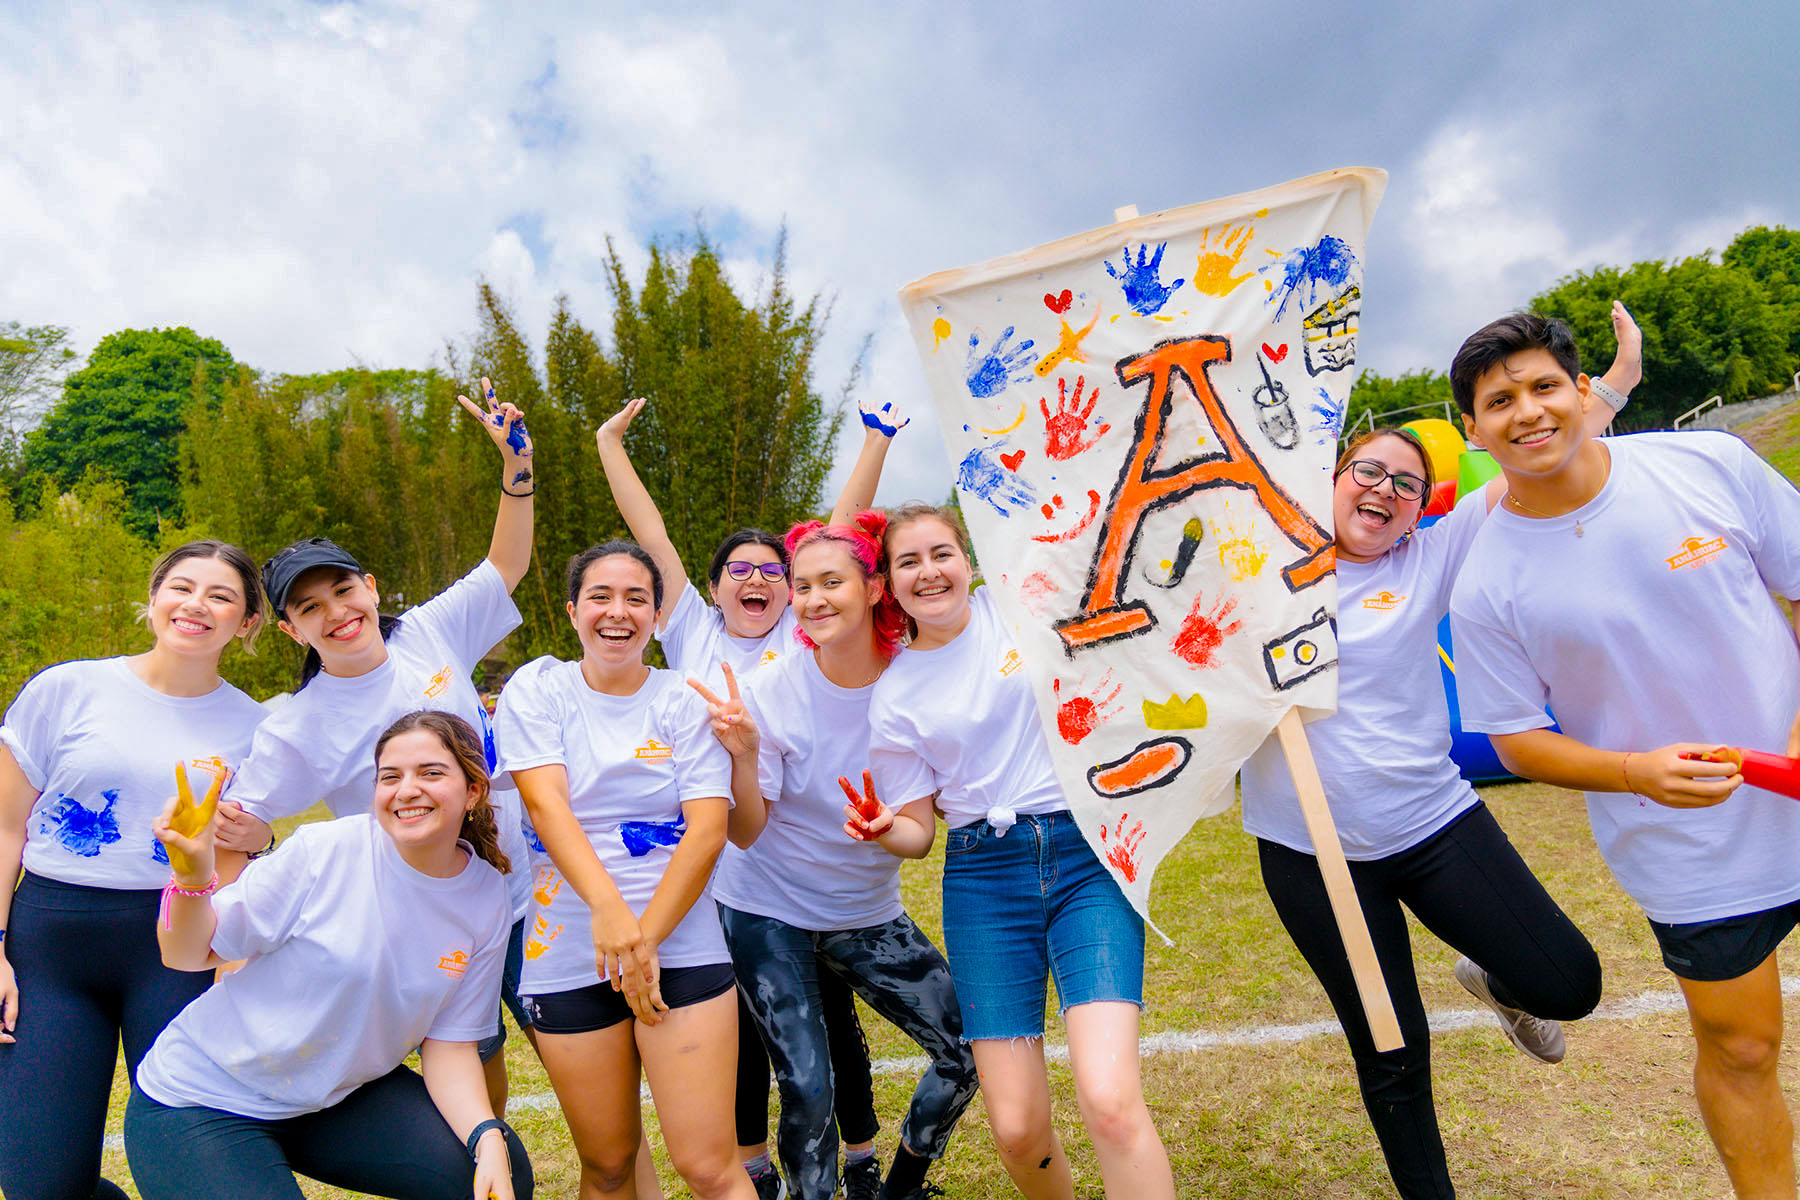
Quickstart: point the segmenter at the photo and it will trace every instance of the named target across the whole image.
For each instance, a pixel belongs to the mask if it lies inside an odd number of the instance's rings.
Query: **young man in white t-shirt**
[[[1800,920],[1800,806],[1695,757],[1725,745],[1800,753],[1800,634],[1770,594],[1800,599],[1800,494],[1737,439],[1721,433],[1653,434],[1599,441],[1585,434],[1581,417],[1595,401],[1566,324],[1519,312],[1486,326],[1464,342],[1451,367],[1452,387],[1471,438],[1491,451],[1505,474],[1507,494],[1477,538],[1454,591],[1451,609],[1464,728],[1490,733],[1503,763],[1524,777],[1585,791],[1595,840],[1619,882],[1643,908],[1686,1000],[1697,1046],[1694,1088],[1703,1115],[1738,1196],[1794,1197],[1793,1129],[1776,1074],[1783,1016],[1775,949]]]

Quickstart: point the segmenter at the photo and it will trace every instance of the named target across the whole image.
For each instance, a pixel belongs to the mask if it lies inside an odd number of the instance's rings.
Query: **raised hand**
[[[991,397],[1005,390],[1012,384],[1029,378],[1037,356],[1032,350],[1035,341],[1028,338],[1009,348],[1007,344],[1015,332],[1015,326],[1008,326],[984,353],[979,347],[979,332],[971,332],[968,345],[966,384],[971,395],[978,399]]]
[[[899,430],[910,424],[910,417],[903,417],[895,411],[891,402],[883,403],[879,409],[873,408],[873,399],[866,396],[859,400],[859,415],[862,423],[869,429],[889,438],[894,437]]]
[[[504,483],[507,490],[527,494],[532,485],[531,461],[534,451],[534,444],[526,427],[522,412],[510,403],[497,403],[494,386],[486,376],[481,381],[485,408],[460,393],[457,401],[480,422],[501,451],[506,464]]]
[[[165,807],[153,824],[153,833],[163,845],[168,856],[173,874],[184,887],[197,888],[206,886],[213,879],[215,860],[213,820],[218,809],[218,798],[224,782],[223,774],[214,775],[211,786],[202,801],[196,804],[187,779],[184,764],[177,764],[175,772],[177,794]]]
[[[1102,423],[1092,437],[1084,441],[1083,437],[1098,399],[1098,390],[1096,386],[1083,407],[1081,396],[1086,376],[1078,376],[1072,396],[1068,394],[1065,378],[1058,378],[1058,398],[1056,411],[1052,414],[1046,397],[1040,397],[1040,408],[1045,418],[1046,438],[1046,456],[1056,460],[1068,460],[1090,448],[1111,428],[1109,424]]]
[[[608,444],[622,445],[624,435],[635,417],[639,414],[647,403],[646,398],[634,398],[627,401],[623,407],[596,430],[596,444],[603,447]]]
[[[728,690],[728,697],[722,700],[698,680],[690,678],[687,682],[708,704],[712,719],[710,725],[718,740],[733,758],[755,757],[759,746],[759,731],[753,718],[743,703],[735,675],[728,663],[720,662]]]
[[[1121,267],[1117,271],[1109,260],[1103,263],[1109,274],[1120,282],[1127,305],[1140,315],[1152,315],[1160,311],[1170,297],[1186,280],[1178,278],[1166,286],[1160,281],[1160,266],[1166,247],[1166,242],[1158,244],[1153,255],[1146,260],[1147,244],[1140,243],[1134,265],[1128,244],[1123,250]]]
[[[1643,333],[1621,301],[1615,299],[1611,304],[1610,317],[1617,345],[1617,351],[1612,370],[1625,372],[1629,386],[1623,389],[1628,392],[1642,377]]]
[[[1216,230],[1208,230],[1202,236],[1198,249],[1196,273],[1193,279],[1194,289],[1217,298],[1226,296],[1253,273],[1247,270],[1239,274],[1233,274],[1244,256],[1254,229],[1247,224],[1235,226],[1228,224]]]
[[[878,799],[870,771],[864,770],[862,774],[863,790],[860,794],[847,776],[839,776],[838,781],[848,800],[844,810],[847,819],[843,829],[854,840],[869,842],[875,841],[893,825],[893,813]]]

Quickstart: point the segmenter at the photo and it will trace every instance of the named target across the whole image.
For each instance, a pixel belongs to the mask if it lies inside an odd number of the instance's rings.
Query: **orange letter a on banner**
[[[1126,601],[1122,593],[1142,521],[1152,512],[1205,488],[1228,487],[1252,492],[1283,534],[1303,552],[1281,572],[1290,590],[1298,591],[1329,575],[1335,568],[1334,539],[1272,479],[1243,439],[1206,376],[1210,363],[1230,361],[1230,342],[1224,337],[1205,335],[1168,341],[1137,357],[1121,360],[1115,369],[1122,384],[1128,387],[1147,376],[1150,389],[1137,421],[1135,439],[1105,512],[1105,524],[1090,573],[1081,612],[1055,625],[1070,654],[1084,646],[1139,633],[1156,624],[1144,601]],[[1185,379],[1223,451],[1194,458],[1167,470],[1155,470],[1172,405],[1171,380],[1176,373]]]

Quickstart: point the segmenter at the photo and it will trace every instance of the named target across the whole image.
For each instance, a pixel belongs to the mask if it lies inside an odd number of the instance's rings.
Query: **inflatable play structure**
[[[1480,488],[1500,472],[1496,463],[1486,451],[1469,449],[1457,428],[1447,420],[1434,418],[1411,422],[1404,427],[1418,436],[1426,450],[1435,483],[1420,524],[1427,527],[1449,512],[1462,497]],[[1450,622],[1447,616],[1440,621],[1438,636],[1440,666],[1452,730],[1451,756],[1464,778],[1473,783],[1495,782],[1514,778],[1500,762],[1487,736],[1462,730]]]

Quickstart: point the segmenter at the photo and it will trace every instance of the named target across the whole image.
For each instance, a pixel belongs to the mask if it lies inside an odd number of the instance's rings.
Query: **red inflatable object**
[[[1429,498],[1422,515],[1431,516],[1439,516],[1447,514],[1454,508],[1457,498],[1457,481],[1453,479],[1439,481],[1433,485]]]
[[[1746,784],[1800,800],[1800,759],[1765,752],[1733,747],[1722,747],[1708,754],[1687,756],[1700,761],[1732,763],[1743,776]]]

